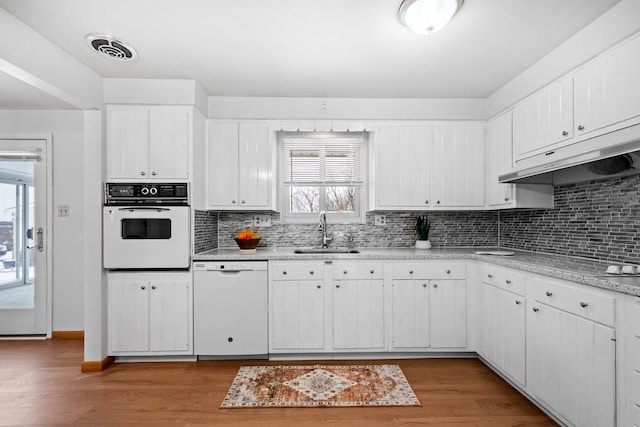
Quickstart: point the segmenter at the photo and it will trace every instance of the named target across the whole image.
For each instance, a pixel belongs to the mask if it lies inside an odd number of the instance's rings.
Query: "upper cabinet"
[[[522,208],[550,208],[554,206],[552,185],[526,184],[503,184],[498,181],[499,176],[510,171],[512,167],[512,117],[516,112],[509,111],[487,122],[485,144],[485,170],[486,182],[485,186],[487,207],[491,209]]]
[[[640,54],[640,37],[635,37],[625,43],[601,56],[575,73],[575,130],[577,134],[586,136],[609,126],[624,127],[626,121],[640,116]]]
[[[226,210],[274,210],[275,189],[273,180],[275,159],[275,147],[268,122],[258,121],[210,121],[207,161],[207,205],[209,209]]]
[[[108,171],[108,179],[163,180],[184,180],[190,178],[189,170],[191,149],[193,109],[189,107],[111,107],[107,109]]]
[[[443,208],[480,208],[484,206],[484,132],[483,125],[473,123],[453,124],[428,123],[397,123],[380,125],[376,130],[373,153],[371,192],[371,205],[373,210],[423,210]]]

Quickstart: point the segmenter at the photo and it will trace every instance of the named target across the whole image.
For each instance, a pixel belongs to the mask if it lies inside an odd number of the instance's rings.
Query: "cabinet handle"
[[[146,289],[146,285],[145,287],[144,285],[140,287],[142,289],[140,290],[145,290]]]
[[[579,125],[578,128],[579,131],[582,131],[586,128],[582,125]]]
[[[314,272],[312,269],[309,273],[311,274],[309,275],[313,275],[314,273]]]
[[[584,302],[580,302],[580,306],[583,308],[584,308],[588,307],[588,303]]]
[[[232,200],[232,204],[236,204],[237,203],[236,200]]]
[[[229,343],[233,342],[233,337],[228,337],[228,342],[231,342]]]
[[[491,274],[486,275],[489,277],[487,278],[491,278],[494,276]]]
[[[347,270],[343,270],[343,274],[347,275],[346,274],[349,272]]]
[[[371,271],[370,269],[370,274],[374,274],[375,271],[372,269]]]
[[[505,202],[509,202],[510,199],[507,197],[505,197],[504,200]]]
[[[241,204],[245,204],[246,203],[245,200],[241,200]]]
[[[562,136],[567,136],[568,134],[568,130],[567,132],[566,130],[562,132]]]
[[[158,174],[154,171],[152,171],[152,176],[156,176]]]
[[[545,291],[547,292],[545,293],[547,297],[551,297],[553,294],[553,293],[549,291]]]
[[[336,288],[338,288],[339,290],[340,286],[339,283],[338,285],[337,283]]]
[[[425,204],[429,204],[429,200],[425,200]]]
[[[555,154],[555,151],[549,151],[551,152],[547,152],[546,151],[545,156],[549,156]]]
[[[155,284],[154,286],[153,284],[151,287],[152,290],[155,290],[156,288]]]
[[[521,303],[521,301],[519,300],[515,300],[515,304],[518,305],[522,304]]]
[[[287,271],[283,271],[282,273],[283,275],[287,275]]]
[[[440,204],[440,200],[437,200],[437,204]]]
[[[438,286],[437,282],[436,284],[435,282],[433,285],[434,288],[437,288]]]
[[[510,284],[513,282],[509,279],[506,279],[505,282],[506,284]]]
[[[425,284],[424,282],[423,287],[426,288],[427,286],[426,282]]]
[[[141,176],[145,176],[147,174],[143,171],[141,171],[140,174]]]
[[[449,270],[448,268],[446,271],[447,274],[450,274],[451,272],[450,268]]]
[[[414,273],[413,270],[410,270],[409,273],[410,274],[412,275]]]
[[[317,285],[317,287],[316,285],[317,289],[321,289],[321,285]]]
[[[535,312],[538,312],[539,310],[539,308],[535,307],[534,306],[532,310]]]

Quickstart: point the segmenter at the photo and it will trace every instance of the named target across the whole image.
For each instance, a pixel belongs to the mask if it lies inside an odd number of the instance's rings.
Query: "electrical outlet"
[[[377,226],[385,226],[386,224],[386,215],[377,215],[377,213],[374,217],[374,224]]]
[[[58,216],[61,217],[66,217],[70,216],[70,206],[67,204],[61,204],[57,206],[58,210]]]
[[[271,225],[271,216],[269,215],[254,215],[253,220],[254,226],[259,227],[270,227]]]

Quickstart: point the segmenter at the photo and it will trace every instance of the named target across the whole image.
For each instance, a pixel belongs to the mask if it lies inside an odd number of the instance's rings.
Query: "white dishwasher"
[[[194,271],[194,350],[196,355],[229,356],[266,355],[268,351],[268,282],[266,261],[231,261],[227,262],[213,261],[197,261],[193,263]]]

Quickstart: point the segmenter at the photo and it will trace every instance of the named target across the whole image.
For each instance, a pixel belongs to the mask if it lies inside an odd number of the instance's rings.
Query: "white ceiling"
[[[209,95],[244,96],[395,98],[486,98],[502,86],[621,0],[467,0],[449,25],[431,36],[417,36],[400,24],[397,13],[402,0],[1,0],[1,6],[104,77],[139,78],[196,79]],[[134,62],[124,63],[99,56],[88,48],[84,40],[86,34],[96,32],[111,34],[133,45],[141,56]]]
[[[52,95],[46,93],[26,83],[7,74],[0,72],[0,109],[53,109],[57,110],[74,109],[74,107]]]

